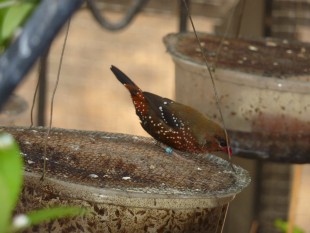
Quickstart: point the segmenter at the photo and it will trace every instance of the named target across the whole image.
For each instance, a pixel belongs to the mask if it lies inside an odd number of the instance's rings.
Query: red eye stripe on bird
[[[143,92],[130,78],[117,68],[115,66],[111,66],[111,70],[119,81],[129,90],[137,114],[141,121],[141,125],[147,133],[148,133],[156,140],[168,146],[181,151],[195,153],[200,153],[218,151],[226,151],[232,150],[226,146],[225,133],[219,124],[209,119],[194,109],[190,107],[148,92]]]

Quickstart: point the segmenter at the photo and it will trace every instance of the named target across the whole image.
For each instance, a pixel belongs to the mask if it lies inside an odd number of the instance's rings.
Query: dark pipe
[[[109,21],[109,20],[105,18],[97,7],[94,1],[95,0],[86,0],[89,7],[94,17],[100,25],[102,27],[111,31],[114,31],[122,29],[129,25],[137,14],[138,14],[147,3],[150,0],[135,0],[133,5],[128,11],[124,17],[119,22],[113,23]]]
[[[63,25],[82,4],[84,0],[42,0],[40,4],[25,25],[20,35],[16,40],[3,54],[0,58],[0,110],[13,91],[26,75],[32,66],[36,61],[49,46],[56,35]]]
[[[185,1],[189,9],[190,9],[190,0],[179,0],[179,32],[186,32],[187,30],[188,21],[187,20],[188,14],[187,9],[183,1]]]
[[[38,100],[37,125],[40,126],[45,126],[46,121],[45,117],[46,107],[47,84],[48,70],[48,61],[49,47],[40,58],[39,69],[39,75],[38,79],[39,83],[38,96]]]

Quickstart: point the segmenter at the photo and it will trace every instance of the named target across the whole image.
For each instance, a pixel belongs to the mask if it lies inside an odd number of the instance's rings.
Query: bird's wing
[[[177,117],[177,113],[170,108],[170,106],[174,104],[175,102],[167,98],[164,98],[154,94],[147,92],[143,92],[144,95],[147,100],[148,103],[151,111],[159,118],[163,120],[169,127],[176,128],[180,128],[182,125],[182,120]]]

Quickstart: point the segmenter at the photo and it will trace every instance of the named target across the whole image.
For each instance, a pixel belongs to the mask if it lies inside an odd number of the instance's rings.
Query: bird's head
[[[215,136],[216,143],[218,148],[218,151],[222,151],[229,154],[229,158],[232,154],[232,150],[230,146],[226,144],[228,143],[227,142],[225,137]]]

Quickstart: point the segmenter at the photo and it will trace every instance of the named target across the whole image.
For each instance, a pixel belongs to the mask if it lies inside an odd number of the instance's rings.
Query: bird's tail
[[[129,77],[116,67],[112,65],[110,69],[112,69],[111,70],[119,81],[128,89],[132,96],[133,97],[139,94],[140,93],[142,93],[142,91]]]
[[[111,70],[119,81],[128,89],[131,95],[133,103],[135,107],[136,111],[136,113],[140,118],[140,120],[142,116],[146,116],[148,111],[148,106],[147,101],[141,89],[126,75],[116,67],[112,65],[110,69],[112,69]]]

